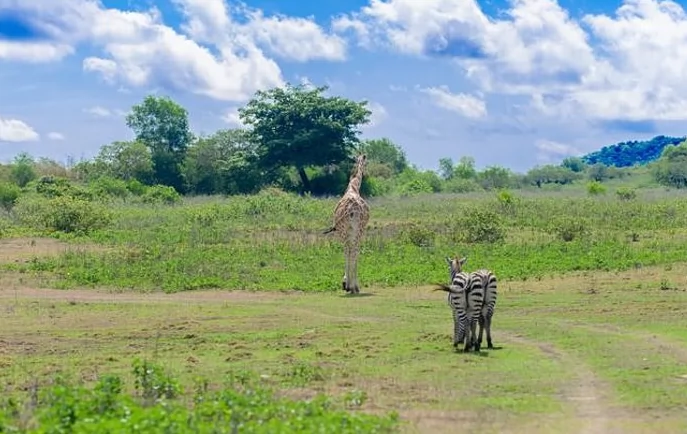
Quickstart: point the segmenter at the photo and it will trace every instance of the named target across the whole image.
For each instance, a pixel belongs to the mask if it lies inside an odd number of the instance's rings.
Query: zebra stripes
[[[485,269],[481,269],[471,273],[471,278],[481,280],[484,295],[483,302],[479,319],[479,333],[477,339],[477,343],[476,350],[478,351],[482,344],[483,332],[486,329],[487,348],[494,349],[491,336],[491,323],[497,300],[497,279],[494,273]]]
[[[446,260],[449,265],[450,285],[440,285],[434,290],[443,290],[448,292],[448,304],[452,307],[454,322],[454,348],[465,341],[464,352],[469,351],[473,346],[478,353],[481,347],[484,332],[486,328],[487,348],[494,349],[491,337],[491,324],[497,297],[497,279],[493,272],[483,269],[469,273],[463,272],[462,267],[468,258],[452,258],[447,257]],[[476,333],[476,328],[479,323],[479,334]]]

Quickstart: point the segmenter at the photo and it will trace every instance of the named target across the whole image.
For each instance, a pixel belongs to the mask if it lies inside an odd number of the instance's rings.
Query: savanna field
[[[371,217],[359,258],[360,296],[347,296],[340,290],[344,258],[338,239],[321,233],[330,226],[336,198],[317,199],[270,189],[248,196],[186,198],[177,203],[79,202],[65,196],[46,200],[22,199],[2,218],[0,314],[0,432],[359,432],[460,432],[470,430],[499,433],[678,433],[687,431],[687,202],[684,193],[649,187],[634,194],[589,194],[578,190],[427,194],[370,198]],[[495,349],[466,354],[453,350],[451,312],[444,292],[433,292],[432,283],[448,283],[446,256],[468,256],[467,271],[489,267],[499,278],[499,296],[492,327]]]

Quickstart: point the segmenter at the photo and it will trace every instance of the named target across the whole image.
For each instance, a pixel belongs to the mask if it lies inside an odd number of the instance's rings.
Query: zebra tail
[[[451,286],[444,284],[435,284],[436,286],[433,290],[433,291],[437,291],[441,290],[447,292],[457,294],[455,293],[459,293],[458,291],[454,290]]]

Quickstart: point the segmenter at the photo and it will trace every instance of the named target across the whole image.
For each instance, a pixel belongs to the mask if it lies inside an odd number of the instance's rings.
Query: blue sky
[[[647,139],[659,134],[685,136],[684,122],[687,115],[687,18],[683,4],[666,1],[514,0],[389,0],[313,1],[253,0],[245,2],[214,0],[54,0],[42,2],[0,0],[0,160],[6,161],[22,151],[59,160],[94,156],[102,144],[133,138],[124,121],[124,114],[148,93],[169,95],[188,109],[195,133],[208,133],[237,126],[236,110],[257,90],[289,83],[329,84],[331,93],[357,100],[367,99],[373,111],[373,123],[364,129],[364,137],[388,137],[403,147],[411,161],[423,168],[436,168],[441,157],[474,156],[478,166],[501,165],[520,171],[572,155],[579,155],[619,141]]]

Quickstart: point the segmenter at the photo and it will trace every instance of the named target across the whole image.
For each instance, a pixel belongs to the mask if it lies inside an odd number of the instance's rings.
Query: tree
[[[405,153],[400,146],[396,145],[389,138],[383,138],[379,139],[369,139],[362,142],[360,146],[360,150],[367,155],[368,161],[389,166],[394,174],[399,174],[408,167],[408,162]]]
[[[492,166],[488,167],[477,175],[478,181],[483,188],[487,190],[506,188],[510,185],[512,173],[508,169],[498,166]]]
[[[133,130],[136,135],[136,140],[144,144],[150,149],[152,157],[155,182],[173,187],[178,191],[183,191],[183,181],[181,167],[188,147],[192,139],[186,109],[167,97],[157,97],[149,95],[139,104],[133,106],[131,111],[126,118],[126,125]]]
[[[356,127],[368,123],[371,111],[366,108],[367,101],[356,102],[340,97],[326,97],[321,94],[329,87],[307,88],[303,85],[295,86],[288,84],[286,87],[257,92],[247,105],[239,110],[239,115],[242,122],[251,128],[251,136],[258,145],[258,157],[260,166],[267,170],[272,170],[285,166],[292,166],[296,168],[305,191],[311,191],[310,182],[305,170],[306,166],[321,166],[338,164],[349,158],[359,142],[357,135],[361,132]]]
[[[37,176],[35,169],[35,161],[27,152],[21,152],[15,157],[11,171],[11,178],[18,186],[22,188],[35,179]]]
[[[265,181],[256,164],[256,150],[247,132],[241,129],[228,129],[218,131],[213,135],[201,138],[189,148],[184,165],[184,176],[190,191],[200,194],[209,194],[224,193],[231,194],[257,192]]]
[[[439,159],[439,173],[443,180],[451,180],[454,176],[454,164],[452,159],[447,157]]]
[[[526,178],[527,182],[536,185],[540,187],[544,184],[554,183],[563,185],[571,183],[582,176],[578,173],[573,171],[567,167],[550,165],[546,165],[544,166],[538,166],[532,169],[527,173]]]
[[[453,172],[456,177],[463,179],[472,179],[476,177],[477,172],[475,168],[475,159],[470,156],[464,156],[460,158],[459,163],[455,167]]]
[[[154,173],[154,168],[151,150],[143,143],[139,141],[117,141],[107,145],[102,146],[99,153],[94,159],[94,163],[99,175],[103,175],[124,180],[130,180],[135,179],[144,184],[152,184]]]
[[[571,156],[566,158],[562,161],[561,166],[569,169],[574,172],[578,173],[584,171],[586,167],[586,163],[581,159],[583,158]]]
[[[677,145],[671,145],[664,148],[658,161],[653,164],[651,170],[657,182],[663,185],[679,188],[683,188],[687,187],[687,140]]]

